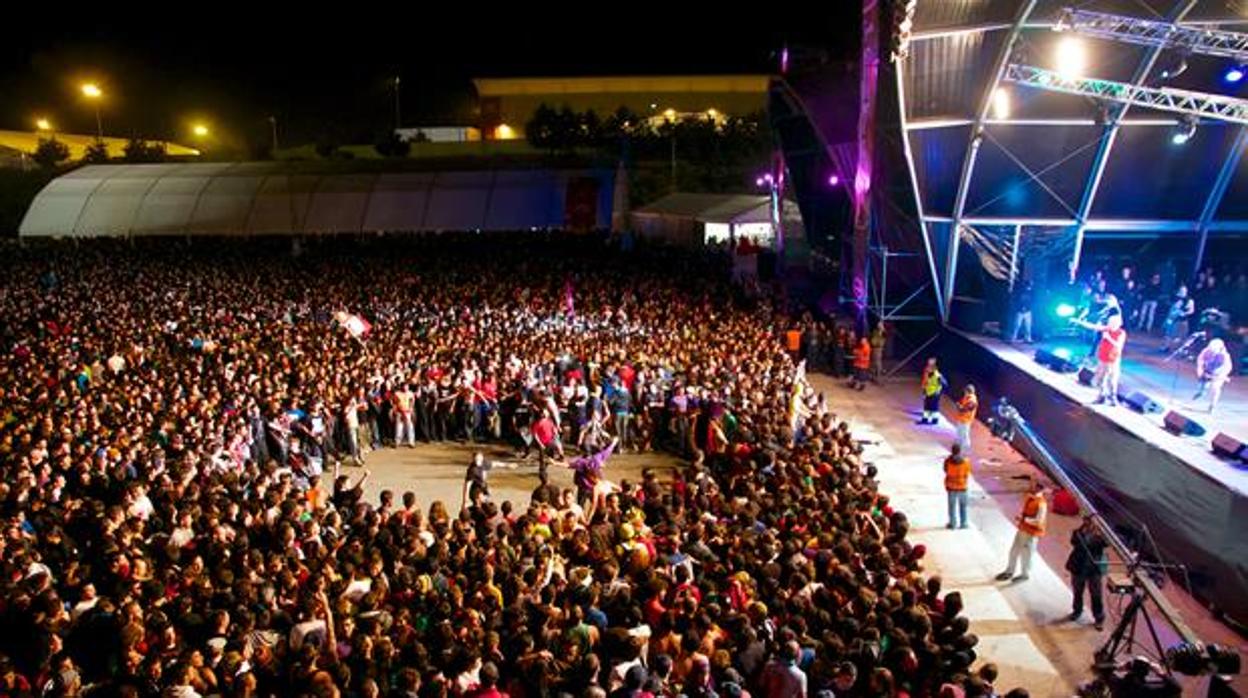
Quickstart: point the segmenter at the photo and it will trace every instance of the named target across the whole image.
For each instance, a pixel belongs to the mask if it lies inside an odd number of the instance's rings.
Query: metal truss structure
[[[1185,51],[1190,53],[1228,58],[1243,62],[1248,61],[1248,34],[1223,30],[1215,26],[1205,25],[1181,25],[1169,22],[1116,15],[1071,8],[1066,10],[1055,28],[1059,31],[1071,31],[1082,35],[1128,43]]]
[[[1009,64],[1004,80],[1036,88],[1139,106],[1248,125],[1248,101],[1228,96],[1194,92],[1166,87],[1153,87],[1093,78],[1065,77],[1054,71],[1027,65]]]
[[[959,250],[974,227],[987,226],[1014,229],[1016,237],[1028,228],[1063,228],[1074,231],[1073,274],[1080,263],[1085,237],[1148,238],[1174,234],[1191,236],[1196,252],[1196,266],[1202,265],[1209,235],[1248,235],[1248,220],[1225,220],[1217,216],[1248,143],[1248,100],[1148,86],[1148,78],[1166,49],[1241,59],[1248,57],[1248,34],[1236,32],[1248,26],[1248,19],[1228,13],[1197,12],[1198,0],[1174,0],[1160,19],[1141,20],[1081,10],[1046,16],[1038,0],[1014,0],[1013,18],[1002,22],[998,14],[969,13],[962,25],[931,19],[929,27],[921,7],[910,41],[926,45],[896,64],[898,101],[901,105],[903,148],[920,217],[920,227],[942,322],[949,322],[957,283]],[[1183,218],[1096,213],[1099,192],[1120,135],[1126,130],[1153,129],[1168,142],[1167,129],[1192,118],[1229,124],[1235,130],[1211,188],[1201,190],[1200,214]],[[1012,216],[990,215],[967,204],[980,161],[980,148],[988,139],[1025,174],[1027,183],[1053,193],[1042,177],[1061,161],[1040,167],[1012,153],[991,131],[1000,126],[1036,129],[1038,139],[1049,129],[1096,127],[1097,136],[1077,149],[1094,149],[1077,202],[1058,199],[1064,212]],[[1055,30],[1071,31],[1112,40],[1147,45],[1127,80],[1069,79],[1051,71],[1011,63],[1017,49],[1030,33]],[[917,164],[921,132],[961,128],[967,139],[951,209],[932,211],[928,198],[938,195],[927,189]],[[1098,101],[1107,109],[1099,118],[1072,116],[998,117],[992,114],[993,96],[1004,81]],[[975,85],[974,112],[969,115],[914,106],[914,116],[907,105],[911,71],[922,81],[930,73],[934,89],[947,89],[953,69],[979,82]],[[1133,106],[1169,112],[1175,117],[1131,115]],[[933,19],[971,4],[948,4],[932,10]],[[933,253],[942,246],[943,258]]]

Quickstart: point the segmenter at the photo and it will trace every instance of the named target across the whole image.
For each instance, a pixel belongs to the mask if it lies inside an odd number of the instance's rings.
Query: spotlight
[[[992,100],[994,117],[1001,120],[1008,119],[1011,112],[1011,103],[1010,94],[1004,87],[999,87],[994,91]]]
[[[1170,80],[1183,74],[1189,67],[1186,53],[1178,53],[1176,58],[1163,68],[1160,75],[1163,80]]]
[[[1236,65],[1226,70],[1223,77],[1225,82],[1229,84],[1236,84],[1242,81],[1248,72],[1248,66],[1242,65]]]
[[[1184,116],[1176,127],[1176,131],[1172,135],[1172,143],[1175,145],[1182,145],[1187,143],[1195,133],[1197,126],[1197,120],[1191,116]]]
[[[1068,361],[1072,358],[1072,354],[1071,350],[1065,347],[1059,347],[1052,350],[1053,355],[1061,359]]]
[[[1055,314],[1060,318],[1070,318],[1075,314],[1076,310],[1075,306],[1067,303],[1059,303],[1055,309]]]
[[[1059,42],[1056,49],[1056,71],[1063,79],[1073,79],[1082,77],[1086,64],[1086,51],[1084,45],[1079,39],[1072,37],[1066,37]]]
[[[837,187],[840,183],[840,179],[837,174],[833,174],[828,177],[828,185],[832,187]]]

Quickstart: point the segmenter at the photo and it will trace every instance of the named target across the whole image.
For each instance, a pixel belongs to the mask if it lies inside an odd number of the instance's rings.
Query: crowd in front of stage
[[[293,258],[262,242],[87,244],[8,248],[0,258],[0,391],[0,696],[586,696],[996,696],[995,667],[979,660],[960,596],[923,571],[924,549],[907,541],[908,521],[878,489],[875,467],[788,350],[789,317],[759,286],[735,287],[722,257],[646,249],[624,252],[605,241],[543,237],[444,236],[322,243]],[[367,461],[369,448],[456,437],[507,441],[551,461],[609,448],[670,450],[689,459],[672,481],[621,482],[592,507],[542,482],[528,502],[496,502],[478,487],[465,506],[383,491],[375,502],[333,466]]]

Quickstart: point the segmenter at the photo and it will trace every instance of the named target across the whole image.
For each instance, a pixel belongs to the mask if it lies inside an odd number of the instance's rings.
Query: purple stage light
[[[828,185],[832,187],[836,187],[840,184],[840,180],[839,175],[833,174],[828,177]]]

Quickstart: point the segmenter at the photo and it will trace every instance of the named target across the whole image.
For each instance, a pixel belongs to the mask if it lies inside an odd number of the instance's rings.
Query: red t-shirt
[[[542,417],[532,426],[532,432],[536,440],[543,446],[548,446],[553,442],[555,435],[555,426],[553,421],[548,417]]]
[[[1122,353],[1122,348],[1125,344],[1126,338],[1126,330],[1121,328],[1115,330],[1103,330],[1097,353],[1099,361],[1105,363],[1113,363],[1120,360]]]
[[[636,377],[636,372],[630,365],[626,364],[619,368],[618,374],[625,387],[631,392],[633,388]]]

